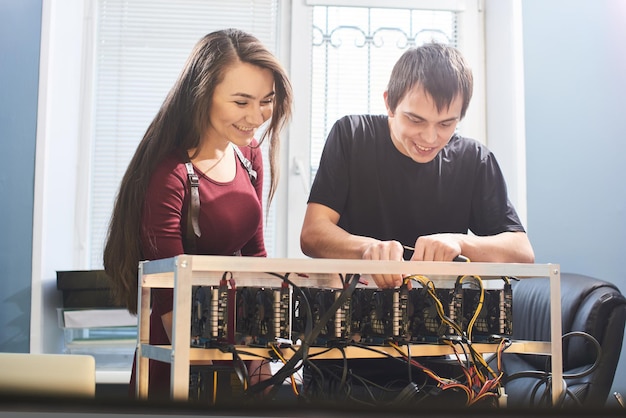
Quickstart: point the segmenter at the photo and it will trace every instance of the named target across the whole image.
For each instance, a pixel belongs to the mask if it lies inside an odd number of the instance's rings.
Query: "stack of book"
[[[101,269],[92,271],[57,271],[57,288],[63,292],[63,306],[57,309],[59,327],[64,331],[65,354],[90,354],[96,359],[96,371],[111,371],[130,372],[137,340],[137,317],[129,313],[125,308],[118,306],[112,302],[108,277]]]

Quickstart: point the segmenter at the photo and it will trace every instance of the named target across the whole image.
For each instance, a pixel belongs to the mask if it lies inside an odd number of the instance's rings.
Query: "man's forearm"
[[[534,252],[526,234],[522,232],[505,232],[491,236],[476,236],[468,235],[463,238],[462,249],[462,253],[472,261],[481,262],[523,263],[534,263]]]
[[[356,259],[361,259],[365,248],[370,244],[376,240],[372,238],[352,235],[332,223],[326,225],[320,224],[307,227],[303,231],[301,235],[301,248],[304,253],[310,257],[319,258]]]

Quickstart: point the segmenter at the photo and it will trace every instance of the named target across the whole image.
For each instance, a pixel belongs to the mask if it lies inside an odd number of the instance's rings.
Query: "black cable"
[[[308,385],[303,385],[303,389],[301,393],[303,399],[309,401],[308,394],[323,393],[326,386],[326,379],[323,372],[312,359],[322,355],[336,348],[328,348],[328,349],[321,351],[316,354],[310,354],[302,363],[302,368],[308,367],[312,375],[308,382]],[[306,383],[306,379],[302,380]],[[313,377],[314,374],[317,378]]]
[[[581,372],[569,374],[565,374],[562,376],[566,379],[573,379],[583,377],[588,375],[595,371],[599,365],[600,360],[602,356],[602,348],[600,344],[595,337],[585,332],[579,331],[573,331],[567,333],[563,335],[563,340],[570,337],[579,336],[583,337],[589,340],[592,344],[596,350],[596,359],[594,363],[587,369]]]
[[[231,353],[233,357],[233,367],[236,373],[244,386],[245,387],[249,387],[250,379],[246,364],[240,356],[237,350],[234,346],[229,344],[219,347],[220,350],[226,352]]]
[[[463,362],[458,362],[461,363],[461,367],[464,367],[468,371],[471,367],[472,363],[470,359],[470,354],[468,354],[467,350],[464,343],[462,341],[454,339],[446,338],[442,338],[442,340],[446,340],[453,344],[454,345],[460,345],[461,348],[463,352],[463,354],[465,358],[465,365],[463,365]],[[472,359],[474,358],[472,354]]]
[[[351,344],[351,345],[383,355],[390,359],[407,364],[407,367],[411,369],[415,368],[420,371],[424,378],[420,386],[418,386],[418,391],[423,391],[427,387],[429,379],[432,379],[419,367],[413,363],[415,361],[408,361],[403,358],[386,353],[388,352],[378,350],[377,348],[366,345],[360,344],[355,342]],[[408,382],[413,383],[413,376],[411,372]],[[420,365],[421,367],[425,367]]]
[[[408,344],[406,345],[407,349],[407,360],[408,378],[409,382],[412,382],[412,374],[411,355],[410,344]]]
[[[546,405],[550,405],[550,399],[548,395],[551,391],[551,376],[545,375],[534,385],[532,390],[530,394],[530,406],[537,406],[541,405],[542,402],[546,404]],[[540,402],[536,405],[535,404],[535,399],[537,395],[539,388],[543,386],[545,384],[545,388],[540,398]]]
[[[381,389],[381,387],[373,382],[360,376],[350,372],[350,376],[359,382],[363,388],[364,388],[371,399],[373,403],[370,405],[376,405],[376,397],[370,388],[373,386]],[[359,401],[359,398],[353,398],[354,401]],[[367,404],[367,402],[363,401],[362,402]]]
[[[276,381],[281,382],[293,373],[294,366],[301,360],[305,360],[308,354],[308,349],[311,344],[319,334],[330,318],[335,314],[338,309],[353,292],[359,281],[360,274],[351,275],[351,279],[350,283],[324,314],[320,317],[319,321],[311,331],[303,340],[300,347],[283,367],[277,371],[273,378],[262,381],[249,388],[245,393],[251,395],[259,392],[265,389],[270,385],[274,385]],[[278,388],[272,388],[275,390]]]
[[[401,393],[403,389],[392,388],[378,384],[358,374],[355,374],[352,370],[348,370],[348,378],[343,384],[339,375],[346,369],[342,366],[334,365],[325,369],[332,381],[339,383],[338,387],[345,391],[345,399],[372,406],[380,404],[378,399],[374,390],[384,393],[390,394],[395,393]],[[356,397],[352,395],[352,380],[356,381],[367,393],[367,397],[370,401]]]
[[[339,381],[339,388],[346,387],[348,375],[348,359],[345,351],[345,347],[337,346],[317,354],[318,356],[331,350],[338,349],[342,355],[342,366],[337,366],[341,371],[341,375],[340,377],[333,375],[334,379]],[[325,384],[325,377],[323,371],[312,361],[310,359],[316,356],[309,356],[306,362],[306,365],[312,368],[315,373],[319,376],[318,380],[311,379],[313,384],[313,382],[318,383],[317,388],[323,391]],[[326,367],[325,370],[329,370]]]
[[[343,365],[342,370],[343,368],[342,377],[341,375],[340,385],[344,385],[346,383],[348,374],[348,363],[346,353],[344,348],[343,347],[339,347],[339,349],[342,355]]]
[[[302,397],[306,400],[308,400],[308,394],[323,390],[325,380],[324,375],[320,368],[313,362],[309,360],[303,361],[303,367],[306,365],[311,371],[312,374],[316,374],[318,376],[317,380],[312,377],[308,382],[303,378],[303,389],[301,393]],[[308,385],[305,384],[308,383]]]
[[[573,337],[578,336],[585,338],[591,342],[596,351],[596,357],[594,363],[586,369],[580,372],[568,374],[564,373],[562,383],[564,388],[559,398],[554,406],[564,405],[568,395],[575,402],[579,405],[583,405],[580,399],[569,389],[566,381],[570,379],[576,379],[587,376],[597,369],[602,356],[602,350],[601,346],[595,337],[583,331],[573,331],[567,333],[562,336],[562,340]],[[516,379],[525,378],[535,378],[539,380],[533,387],[530,398],[531,406],[540,387],[545,384],[544,392],[541,397],[541,400],[549,404],[548,400],[551,393],[551,386],[552,374],[550,370],[550,359],[548,356],[546,367],[547,371],[542,371],[534,370],[517,372],[503,379],[503,384],[505,385]]]
[[[234,360],[238,360],[241,364],[243,361],[239,356],[239,354],[244,354],[256,356],[263,360],[271,360],[271,356],[266,357],[253,353],[248,352],[244,350],[238,350],[234,345],[223,345],[218,347],[221,351],[233,353]],[[239,377],[248,389],[244,393],[244,395],[255,394],[261,390],[250,390],[256,387],[259,383],[253,385],[249,385],[249,378],[245,364],[243,368],[235,368]],[[275,392],[280,386],[285,378],[297,372],[301,366],[299,367],[292,367],[283,379],[279,379],[275,376],[272,376],[265,380],[260,382],[267,382],[264,388],[270,385],[274,386]],[[280,278],[301,292],[301,290],[287,279],[289,272],[284,276],[279,274],[270,272],[269,274]],[[305,295],[301,293],[305,301],[305,309],[307,309],[308,326],[310,329],[310,320],[311,316],[310,311],[310,307]]]

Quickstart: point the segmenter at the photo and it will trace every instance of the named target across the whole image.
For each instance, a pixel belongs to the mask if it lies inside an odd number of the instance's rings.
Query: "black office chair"
[[[591,277],[577,274],[561,273],[561,287],[563,350],[564,395],[555,406],[576,407],[591,407],[604,406],[612,385],[621,350],[626,320],[626,300],[614,284]],[[503,381],[508,398],[508,406],[524,407],[548,406],[552,403],[549,356],[518,354],[505,354],[502,361],[505,374]],[[530,278],[513,283],[513,340],[550,341],[550,290],[548,278]]]

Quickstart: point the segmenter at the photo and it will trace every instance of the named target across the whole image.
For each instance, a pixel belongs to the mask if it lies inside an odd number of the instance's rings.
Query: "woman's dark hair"
[[[223,80],[226,69],[239,61],[273,71],[274,79],[275,99],[271,119],[259,142],[269,141],[268,148],[271,182],[268,198],[271,203],[278,181],[279,134],[291,116],[292,96],[291,84],[282,66],[275,57],[256,37],[236,29],[226,29],[213,32],[205,36],[196,44],[175,84],[171,89],[139,144],[122,179],[113,210],[103,255],[104,269],[112,281],[113,296],[117,302],[125,306],[133,314],[137,313],[138,263],[143,259],[141,249],[141,220],[146,189],[155,167],[167,155],[177,150],[199,149],[200,139],[208,127],[211,102],[215,88]]]
[[[390,110],[394,113],[398,104],[414,86],[421,86],[433,99],[439,111],[446,109],[459,94],[462,98],[461,120],[465,115],[473,92],[473,76],[470,68],[461,54],[456,48],[440,43],[429,43],[405,51],[396,63],[393,68],[387,88],[387,100]]]

